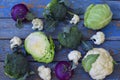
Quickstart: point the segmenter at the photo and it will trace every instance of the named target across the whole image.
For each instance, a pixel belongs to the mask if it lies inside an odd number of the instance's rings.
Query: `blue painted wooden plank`
[[[44,0],[46,1],[42,0],[23,0],[25,1],[21,0],[11,0],[13,1],[9,0],[1,0],[0,5],[0,17],[10,17],[10,13],[12,6],[16,5],[14,4],[22,3],[26,4],[33,12],[36,16],[43,18],[43,15],[42,15],[44,8],[50,1],[51,0]],[[119,15],[120,11],[120,2],[119,1],[115,1],[101,0],[70,0],[72,4],[71,5],[72,7],[76,9],[76,8],[80,8],[80,6],[83,10],[84,13],[86,9],[90,4],[96,4],[105,3],[109,5],[110,6],[113,13],[113,19],[120,19],[120,13]],[[83,18],[83,15],[80,17]]]
[[[99,48],[104,48],[109,51],[115,60],[116,61],[120,61],[120,41],[105,41],[105,43],[99,46],[94,45],[93,42],[89,42],[96,48],[99,47],[97,48],[101,47]],[[72,50],[67,48],[58,49],[58,43],[59,45],[58,41],[54,40],[56,47],[56,49],[54,61],[68,61],[67,54],[68,56],[68,53]],[[10,48],[10,45],[9,40],[0,40],[0,61],[4,61],[5,58],[7,54],[12,52]],[[82,50],[84,49],[80,47],[82,47],[81,44],[78,48],[78,49],[82,54],[83,57],[86,53],[86,51]],[[34,61],[32,57],[30,56],[26,57],[30,60],[28,61]]]
[[[30,76],[25,80],[41,80],[39,76],[37,74],[37,68],[42,65],[44,65],[51,68],[52,70],[52,80],[58,80],[55,75],[54,70],[54,68],[57,63],[58,62],[54,62],[50,64],[46,64],[40,63],[30,62],[31,70],[35,71],[35,75]],[[70,80],[92,80],[90,76],[89,77],[88,73],[85,72],[82,67],[80,63],[79,63],[78,67],[74,70],[74,74]],[[115,65],[114,71],[111,75],[106,77],[104,80],[119,80],[120,78],[120,72],[119,74],[120,70],[120,63],[116,64],[118,65]],[[4,63],[2,62],[0,62],[1,66],[0,64],[0,80],[13,80],[15,79],[11,79],[7,77],[4,73],[4,67],[3,69]]]
[[[97,47],[102,47],[108,50],[116,61],[120,62],[120,26],[120,21],[113,21],[105,28],[101,30],[106,34],[106,40],[117,40],[115,41],[107,41],[103,44],[100,46],[94,46]],[[10,16],[10,10],[13,5],[21,2],[27,4],[27,5],[34,13],[35,14],[40,17],[43,18],[42,14],[43,10],[47,3],[49,3],[50,0],[45,0],[47,1],[41,0],[24,0],[24,2],[21,0],[1,0],[0,5],[0,18],[9,18]],[[32,28],[31,30],[32,25],[30,24],[25,24],[25,28],[24,28],[20,30],[16,28],[15,27],[13,23],[14,23],[14,21],[10,19],[1,19],[0,22],[0,39],[9,39],[16,35],[24,39],[29,33],[33,32]],[[112,11],[114,15],[113,14],[113,19],[120,19],[120,2],[118,1],[97,0],[96,0],[71,0],[74,5],[71,5],[75,8],[82,7],[84,11],[89,4],[94,3],[106,3],[109,5],[110,5]],[[5,58],[6,54],[11,52],[11,51],[9,47],[9,40],[0,40],[0,61],[3,61]],[[80,64],[76,70],[75,69],[75,74],[71,80],[80,80],[78,79],[85,80],[92,80],[89,76],[89,75],[84,72],[81,65]],[[68,61],[67,56],[67,54],[72,50],[64,48],[61,50],[57,51],[55,57],[54,61]],[[82,20],[79,24],[79,28],[85,36],[87,40],[97,31],[93,31],[88,29],[84,27],[83,26],[83,22]],[[113,74],[106,78],[105,80],[119,80],[120,78],[120,63],[116,65]],[[3,67],[4,63],[2,62],[0,62],[0,80],[12,80],[14,79],[10,79],[4,75]],[[65,24],[63,23],[61,23],[57,28],[55,32],[51,34],[54,39],[57,39],[57,34],[62,31],[62,26],[63,28]],[[29,62],[31,63],[31,67],[33,70],[37,70],[35,69],[40,65],[44,65],[40,63],[35,63]],[[27,78],[29,79],[26,80],[35,80],[33,79],[41,80],[37,75]],[[54,62],[50,64],[43,64],[47,66],[48,66],[53,69],[56,63],[57,62]],[[79,46],[78,50],[85,54],[85,51],[82,50],[80,46]],[[52,75],[53,79],[51,80],[56,80],[58,79],[54,76],[55,74],[53,73]],[[33,61],[34,60],[30,57],[28,57],[29,61]],[[83,18],[83,15],[79,17]],[[55,41],[56,44],[59,42]],[[49,34],[48,32],[47,34]]]
[[[34,32],[31,27],[32,27],[32,24],[30,23],[24,25],[24,28],[20,29],[16,28],[15,26],[15,22],[13,20],[9,19],[0,19],[0,39],[10,39],[14,36],[19,36],[19,37],[24,39],[25,38],[32,32]],[[106,25],[108,26],[100,30],[104,32],[106,36],[106,40],[120,40],[120,21],[113,21],[108,25]],[[89,39],[92,35],[96,33],[96,31],[91,30],[85,27],[84,26],[83,21],[82,19],[78,25],[79,28],[83,34],[85,38],[85,39],[89,40]],[[51,36],[55,39],[57,39],[58,32],[59,33],[63,31],[62,28],[66,26],[68,24],[64,23],[60,23],[57,27],[56,25],[56,30],[52,33],[48,32],[44,32],[47,34]]]

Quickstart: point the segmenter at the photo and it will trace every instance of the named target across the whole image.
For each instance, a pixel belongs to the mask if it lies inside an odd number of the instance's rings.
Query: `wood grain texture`
[[[42,65],[45,65],[46,67],[50,67],[52,71],[52,80],[58,80],[55,75],[54,70],[54,68],[57,63],[58,62],[54,62],[50,64],[46,64],[34,62],[33,64],[33,62],[29,62],[31,67],[31,70],[35,72],[35,75],[30,76],[26,79],[29,80],[41,80],[39,76],[37,75],[38,71],[37,73],[37,68]],[[92,80],[90,76],[89,77],[88,73],[85,72],[82,67],[80,63],[79,63],[78,67],[74,70],[74,74],[70,80]],[[119,62],[116,66],[115,64],[114,71],[111,75],[106,77],[104,80],[119,80],[120,78],[120,64]],[[13,80],[15,79],[11,79],[7,77],[4,73],[4,67],[3,69],[4,63],[2,62],[0,62],[0,80]]]
[[[35,15],[41,18],[43,18],[43,15],[42,14],[44,10],[44,7],[51,1],[49,0],[39,0],[41,1],[37,0],[28,0],[30,1],[26,0],[22,1],[24,0],[1,0],[0,5],[0,16],[1,18],[5,18],[5,17],[9,18],[12,16],[10,15],[11,9],[15,4],[22,3],[26,4]],[[120,19],[120,13],[119,15],[120,11],[120,3],[119,1],[115,1],[101,0],[69,0],[71,1],[71,5],[74,9],[78,8],[82,8],[84,13],[86,9],[90,4],[98,4],[105,3],[109,5],[110,6],[113,13],[113,19]],[[81,15],[81,18],[83,18],[83,15]]]
[[[41,18],[43,18],[42,12],[43,13],[45,6],[52,0],[1,0],[0,3],[0,80],[13,80],[15,79],[11,79],[4,75],[4,61],[5,57],[7,54],[12,52],[10,49],[9,45],[9,41],[13,36],[17,36],[23,39],[24,40],[31,32],[35,32],[30,28],[33,26],[31,25],[33,24],[29,23],[24,24],[24,28],[20,29],[19,29],[15,27],[15,23],[11,18],[10,12],[13,5],[20,3],[26,4],[31,11],[37,16]],[[106,36],[106,40],[105,43],[99,46],[93,45],[95,47],[101,47],[107,49],[113,57],[114,59],[114,60],[119,64],[115,65],[114,72],[104,80],[120,80],[120,1],[118,0],[69,0],[72,2],[71,7],[75,8],[73,9],[82,8],[84,13],[86,9],[91,3],[96,4],[105,3],[109,5],[113,13],[113,19],[111,23],[104,28],[100,30],[104,32]],[[51,68],[53,72],[52,73],[52,80],[59,80],[55,77],[54,68],[55,66],[58,61],[68,61],[67,56],[71,49],[64,48],[60,49],[57,47],[59,47],[59,43],[57,40],[57,36],[59,32],[62,32],[62,28],[65,27],[66,24],[68,24],[68,21],[67,23],[63,23],[61,22],[56,28],[56,29],[53,33],[45,32],[48,35],[52,36],[52,37],[54,40],[56,47],[55,57],[53,62],[49,64],[47,64],[39,63],[33,60],[31,56],[28,56],[27,59],[28,59],[32,70],[36,72],[36,74],[32,76],[27,78],[27,80],[41,80],[37,74],[37,67],[41,65],[44,65]],[[79,64],[77,70],[76,68],[73,76],[71,80],[92,80],[88,74],[84,71],[81,65],[81,64]],[[89,40],[89,39],[92,35],[96,33],[96,31],[91,30],[84,27],[83,20],[84,16],[82,15],[79,17],[82,19],[78,25],[79,30],[80,29],[84,36],[86,40],[92,44],[94,43]],[[82,56],[85,55],[86,51],[84,51],[79,45],[78,49],[82,54]],[[79,62],[81,63],[81,61]]]
[[[32,24],[31,22],[26,24],[24,24],[24,28],[20,29],[16,28],[15,26],[15,22],[11,19],[0,19],[0,39],[10,39],[14,36],[17,36],[24,39],[25,38],[32,32],[34,32],[34,30],[32,30]],[[104,32],[106,36],[106,40],[120,40],[120,21],[113,21],[104,28],[98,31],[102,31]],[[90,39],[91,36],[97,32],[92,30],[91,30],[85,27],[84,26],[83,20],[82,19],[78,25],[79,28],[83,34],[85,39],[88,39],[86,40]],[[56,30],[52,33],[48,32],[44,32],[49,36],[49,35],[51,36],[55,39],[57,39],[58,32],[59,33],[63,31],[63,30],[62,28],[67,26],[65,25],[73,26],[68,23],[70,22],[64,23],[66,22],[61,22],[57,27],[56,25]]]
[[[113,57],[115,61],[120,61],[120,41],[105,41],[105,43],[99,46],[94,45],[95,48],[99,47],[100,48],[104,48],[108,50],[111,54]],[[58,43],[59,45],[58,41],[54,40],[56,41],[54,41],[56,45],[56,50],[55,54],[54,61],[68,61],[67,54],[68,56],[68,54],[72,49],[65,48],[59,49],[58,50],[58,46],[59,48]],[[0,45],[1,43],[0,48],[0,61],[4,61],[5,57],[7,54],[12,52],[9,46],[9,40],[0,40]],[[84,56],[86,52],[87,51],[82,50],[84,49],[80,47],[82,46],[79,46],[78,49],[82,54],[82,56]],[[28,61],[34,61],[32,57],[30,56],[26,57],[30,60]],[[92,42],[89,43],[94,44]]]

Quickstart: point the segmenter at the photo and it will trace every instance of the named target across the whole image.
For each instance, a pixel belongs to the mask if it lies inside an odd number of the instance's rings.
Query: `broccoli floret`
[[[27,74],[29,73],[29,66],[28,62],[25,57],[21,54],[14,53],[12,54],[8,54],[5,60],[5,64],[4,68],[5,74],[11,78],[15,78],[18,79],[23,77]]]
[[[61,44],[65,47],[74,49],[77,48],[77,47],[80,43],[82,39],[80,38],[82,38],[82,34],[77,27],[78,26],[75,26],[71,27],[69,31],[61,33],[58,35],[58,39]]]

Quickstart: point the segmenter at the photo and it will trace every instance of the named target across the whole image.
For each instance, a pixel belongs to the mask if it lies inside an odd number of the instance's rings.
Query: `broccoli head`
[[[22,54],[12,53],[14,54],[8,54],[5,60],[5,64],[4,68],[5,74],[11,78],[15,78],[18,79],[23,77],[27,74],[29,73],[29,66],[28,62]]]
[[[61,44],[62,45],[65,47],[74,49],[77,48],[77,47],[80,43],[82,39],[80,38],[82,38],[82,34],[77,27],[78,26],[74,26],[72,27],[71,27],[69,31],[61,33],[58,35],[58,40]]]

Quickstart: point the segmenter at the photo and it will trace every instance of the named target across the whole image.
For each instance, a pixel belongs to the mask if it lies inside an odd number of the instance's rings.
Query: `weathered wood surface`
[[[115,61],[119,61],[120,63],[120,41],[104,41],[106,42],[99,46],[94,45],[94,47],[97,47],[95,48],[99,47],[107,49],[111,54],[115,60]],[[68,61],[67,54],[68,56],[68,53],[72,50],[67,48],[58,49],[59,45],[58,48],[56,45],[56,49],[54,61]],[[1,43],[0,48],[0,60],[3,61],[4,61],[5,57],[7,54],[12,52],[9,46],[10,42],[9,44],[9,40],[0,40],[0,45]],[[85,51],[81,48],[81,47],[80,45],[78,48],[78,49],[82,54],[83,55],[87,52]],[[33,61],[34,60],[30,57],[32,56],[28,56],[29,61]],[[57,46],[58,42],[58,41],[55,40],[54,42],[55,42]],[[92,41],[91,44],[93,44]]]
[[[18,3],[22,3],[26,4],[29,8],[31,10],[32,10],[35,15],[41,18],[43,18],[43,17],[42,13],[45,7],[51,0],[1,0],[0,5],[0,80],[13,80],[15,79],[11,79],[6,76],[5,76],[3,67],[4,65],[4,60],[7,53],[11,53],[11,51],[9,45],[9,41],[13,36],[17,36],[23,39],[24,40],[28,34],[29,35],[31,32],[35,32],[31,29],[32,25],[31,23],[24,24],[24,28],[20,29],[16,28],[14,24],[16,23],[11,19],[10,13],[12,6]],[[102,31],[105,33],[106,37],[106,39],[105,43],[99,46],[94,45],[94,47],[102,47],[108,50],[111,54],[115,60],[115,61],[119,64],[115,65],[114,73],[113,71],[112,75],[108,76],[105,80],[120,80],[120,0],[69,0],[72,2],[71,6],[75,8],[82,8],[84,12],[88,5],[89,5],[92,3],[97,4],[101,3],[105,3],[109,5],[110,6],[113,13],[113,19],[111,23],[101,30]],[[38,66],[43,65],[45,65],[49,67],[53,70],[54,70],[55,64],[59,61],[68,61],[67,56],[71,49],[63,48],[59,50],[56,46],[56,50],[55,57],[53,63],[48,64],[38,63],[33,60],[31,56],[29,56],[27,57],[31,65],[31,69],[34,71],[36,71]],[[77,69],[76,68],[72,79],[70,80],[92,80],[87,73],[86,74],[82,67],[80,63]],[[78,25],[79,28],[85,37],[85,39],[93,44],[89,39],[96,31],[93,31],[84,27],[83,22],[83,15],[81,15],[80,18],[82,19],[80,23]],[[56,27],[56,31],[54,33],[50,33],[44,32],[48,35],[49,33],[53,38],[56,45],[57,46],[58,46],[57,35],[60,32],[62,32],[62,28],[66,26],[64,25],[67,23],[61,23]],[[42,80],[36,75],[30,77],[29,76],[27,80]],[[82,56],[83,55],[86,53],[79,45],[78,50],[82,52]],[[57,80],[57,78],[55,76],[54,71],[52,74],[52,80]]]
[[[30,10],[34,12],[33,13],[37,16],[41,18],[43,18],[42,12],[43,13],[45,6],[52,0],[1,0],[0,5],[0,16],[1,18],[5,18],[5,17],[9,18],[11,17],[10,13],[12,6],[19,3],[23,3],[27,5]],[[85,13],[86,8],[91,4],[93,3],[94,4],[105,3],[109,5],[110,6],[113,13],[113,19],[120,19],[120,13],[119,15],[120,11],[120,1],[118,0],[108,1],[110,0],[70,0],[71,2],[71,6],[76,9],[77,8],[82,8]],[[83,14],[82,17],[83,19]]]
[[[27,78],[27,80],[41,80],[37,73],[37,69],[40,65],[44,65],[51,68],[53,72],[52,73],[52,80],[58,80],[55,75],[54,68],[57,62],[54,62],[50,64],[46,64],[33,62],[30,62],[31,70],[33,70],[35,73],[35,75],[33,75]],[[80,63],[78,66],[74,71],[74,74],[76,74],[72,76],[71,80],[92,80],[90,76],[84,71]],[[107,76],[107,78],[103,80],[119,80],[120,78],[120,66],[119,62],[116,66],[115,64],[114,71],[111,75],[113,76]],[[3,69],[4,63],[2,62],[0,62],[0,80],[13,80],[15,79],[11,79],[7,77],[4,73],[4,67]]]
[[[24,25],[24,28],[20,29],[19,29],[15,27],[15,22],[11,19],[0,19],[0,27],[1,25],[0,30],[0,39],[10,39],[14,36],[17,36],[24,39],[25,38],[32,32],[34,32],[34,30],[32,30],[32,23],[28,23]],[[104,28],[100,31],[103,31],[104,32],[106,36],[106,40],[120,40],[120,20],[114,20]],[[83,21],[82,19],[78,25],[79,29],[80,29],[84,36],[87,40],[90,39],[91,36],[97,32],[86,28],[84,25]],[[59,33],[63,31],[62,29],[64,26],[65,28],[68,23],[69,25],[69,21],[67,24],[62,22],[57,26],[56,25],[56,30],[52,33],[44,32],[48,35],[50,35],[55,39],[57,39],[58,32]]]

